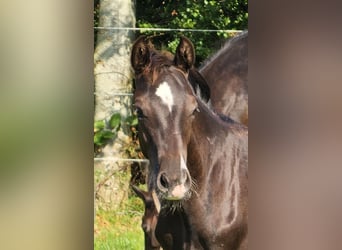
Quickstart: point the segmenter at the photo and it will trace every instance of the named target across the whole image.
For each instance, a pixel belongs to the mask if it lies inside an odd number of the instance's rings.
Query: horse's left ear
[[[148,194],[147,192],[141,189],[140,189],[134,185],[131,185],[131,187],[138,197],[143,200],[144,203],[146,203],[147,198]]]
[[[146,38],[146,36],[140,36],[134,43],[132,49],[131,60],[131,64],[136,73],[138,73],[142,72],[144,68],[148,65],[150,61],[150,57],[149,50],[150,46]]]
[[[183,36],[182,36],[176,50],[174,61],[175,65],[181,68],[184,72],[188,72],[190,68],[194,65],[195,61],[195,52],[194,47],[191,41],[187,38]]]

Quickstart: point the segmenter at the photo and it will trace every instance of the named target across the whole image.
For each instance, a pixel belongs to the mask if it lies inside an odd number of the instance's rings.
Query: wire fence
[[[146,159],[140,159],[128,158],[124,158],[108,157],[95,157],[94,159],[95,163],[97,161],[109,161],[120,162],[124,161],[131,162],[148,163],[150,161]]]
[[[101,30],[120,30],[139,31],[154,31],[171,32],[175,31],[182,32],[217,32],[236,33],[240,33],[244,31],[242,30],[238,30],[214,29],[184,29],[178,28],[180,29],[166,28],[147,28],[123,27],[109,27],[97,26],[99,27],[94,27],[94,29]]]

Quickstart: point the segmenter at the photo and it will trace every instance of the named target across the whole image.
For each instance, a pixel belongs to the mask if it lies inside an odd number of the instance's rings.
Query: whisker
[[[196,194],[196,196],[199,196],[198,191],[197,193],[198,186],[196,182],[196,180],[192,179],[191,182],[190,190],[191,192]]]
[[[173,214],[177,211],[179,211],[183,210],[182,203],[182,201],[169,201],[165,200],[163,203],[162,207],[164,212]]]

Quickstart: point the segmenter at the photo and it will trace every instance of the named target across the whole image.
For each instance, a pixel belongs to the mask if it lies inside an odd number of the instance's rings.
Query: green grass
[[[96,214],[94,229],[94,250],[139,250],[144,249],[144,236],[141,227],[141,220],[143,212],[143,202],[137,197],[132,195],[129,199],[122,204],[117,210],[107,211],[99,209]]]

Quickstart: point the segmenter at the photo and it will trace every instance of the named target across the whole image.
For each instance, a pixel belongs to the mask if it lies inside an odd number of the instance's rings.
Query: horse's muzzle
[[[182,169],[181,174],[182,175],[178,178],[175,177],[171,178],[170,177],[166,172],[162,172],[158,174],[157,181],[157,187],[159,191],[165,199],[170,200],[180,200],[184,198],[189,194],[191,185],[191,178],[189,173],[186,169]]]

